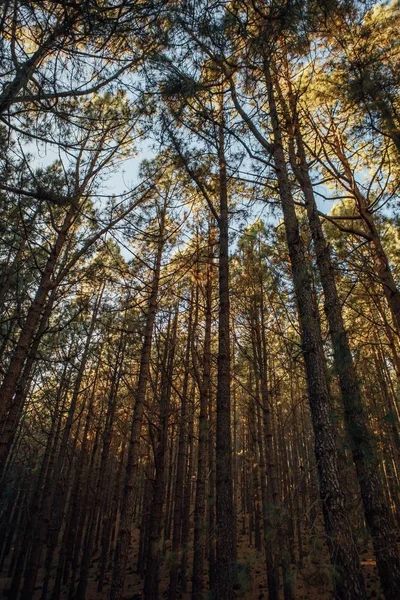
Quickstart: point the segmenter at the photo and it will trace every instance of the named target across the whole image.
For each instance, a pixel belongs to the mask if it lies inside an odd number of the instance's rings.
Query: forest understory
[[[291,565],[293,570],[293,596],[299,600],[328,600],[332,598],[332,588],[329,570],[329,554],[326,547],[322,521],[315,528],[315,537],[309,540],[305,535],[305,542],[309,549],[303,560]],[[237,560],[241,567],[235,586],[235,597],[251,600],[260,600],[268,598],[265,562],[262,549],[257,549],[254,544],[254,530],[249,540],[248,523],[243,528],[243,518],[238,524],[238,537]],[[138,552],[140,529],[134,528],[133,532],[132,545],[123,599],[128,600],[143,600],[143,583],[138,566]],[[367,598],[384,599],[380,586],[376,565],[370,543],[366,542],[360,549],[361,564],[366,584]],[[88,600],[105,600],[109,598],[111,583],[111,571],[106,571],[103,590],[99,593],[98,586],[101,570],[100,566],[101,552],[99,548],[94,554],[89,576],[86,596]],[[171,544],[165,541],[163,563],[160,568],[160,598],[168,598],[170,559],[168,555]],[[177,598],[184,600],[191,600],[192,586],[190,579],[184,586],[179,580]],[[7,592],[12,580],[3,576],[0,580],[0,598],[8,598]],[[42,581],[45,573],[40,572],[32,600],[40,600],[43,588]],[[190,572],[193,560],[193,540],[189,538],[188,563]],[[62,589],[59,598],[69,598],[69,587]],[[284,598],[282,583],[278,595],[279,600]],[[209,581],[207,576],[205,580],[206,598],[209,592],[207,588]],[[5,573],[10,561],[3,564]],[[295,545],[294,550],[296,555],[298,550]]]

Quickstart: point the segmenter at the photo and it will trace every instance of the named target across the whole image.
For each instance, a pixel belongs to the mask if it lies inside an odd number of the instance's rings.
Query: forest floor
[[[332,600],[332,589],[330,583],[330,567],[322,535],[318,535],[315,539],[312,549],[304,559],[302,567],[297,569],[295,576],[294,596],[295,600]],[[242,568],[243,575],[240,579],[241,586],[237,586],[236,594],[238,598],[243,598],[249,600],[268,600],[264,553],[257,550],[249,544],[248,536],[238,532],[238,548],[237,559]],[[367,592],[368,599],[383,600],[380,588],[376,565],[369,543],[361,552],[361,561]],[[139,528],[134,533],[132,561],[132,566],[128,571],[126,580],[124,596],[126,600],[143,600],[142,590],[143,582],[135,571],[137,560],[137,552],[139,533]],[[103,591],[99,593],[97,589],[98,556],[94,556],[86,598],[88,600],[107,600],[110,588],[110,574],[107,574]],[[160,598],[167,598],[167,592],[169,577],[168,563],[164,562],[161,569],[160,586]],[[2,600],[7,598],[5,592],[11,582],[11,579],[0,578],[0,596]],[[33,600],[40,600],[42,573],[41,573]],[[178,595],[183,600],[190,600],[190,581],[186,592]],[[68,590],[64,589],[59,600],[65,600],[68,596]],[[283,600],[283,589],[280,589],[280,598]],[[190,554],[189,559],[189,574],[192,558]]]

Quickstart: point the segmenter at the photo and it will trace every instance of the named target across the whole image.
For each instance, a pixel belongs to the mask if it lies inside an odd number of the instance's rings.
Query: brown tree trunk
[[[153,329],[157,308],[157,301],[161,267],[161,263],[164,240],[164,227],[166,212],[166,203],[162,210],[161,218],[160,235],[156,256],[145,326],[137,388],[136,399],[133,414],[123,492],[121,506],[120,526],[115,554],[114,568],[110,596],[110,600],[122,600],[125,577],[128,563],[131,540],[134,500],[134,488],[138,471],[140,452],[140,442],[147,385],[149,374],[150,357],[153,334]]]
[[[191,508],[192,486],[192,482],[194,466],[194,407],[195,383],[192,378],[188,399],[188,454],[186,480],[185,484],[184,495],[182,523],[181,543],[182,547],[181,582],[181,592],[187,592],[187,579],[189,544],[189,538],[191,526]],[[197,322],[197,310],[195,310],[194,329]]]
[[[231,410],[230,387],[231,379],[230,356],[229,248],[228,231],[228,197],[226,165],[224,143],[224,126],[221,122],[219,129],[218,157],[219,163],[219,200],[220,204],[219,227],[219,300],[217,390],[216,409],[216,551],[218,558],[218,565],[216,573],[216,600],[232,600],[234,596],[233,587],[234,583],[235,541],[235,519],[233,501],[232,464],[231,421]]]
[[[76,206],[71,206],[67,212],[62,225],[58,233],[57,238],[52,248],[48,259],[43,271],[35,297],[29,309],[15,348],[0,388],[0,429],[6,426],[7,419],[6,414],[10,407],[17,387],[30,346],[41,318],[42,311],[48,294],[52,286],[52,276],[59,257],[64,245],[70,227],[76,213]]]
[[[168,327],[168,333],[165,343],[166,347],[165,358],[162,365],[162,374],[160,388],[160,429],[158,437],[158,445],[155,451],[155,478],[153,484],[153,494],[150,511],[151,517],[148,533],[149,541],[146,564],[144,587],[144,597],[148,600],[158,600],[159,594],[159,574],[162,545],[163,508],[164,503],[166,476],[166,455],[168,443],[168,428],[172,382],[175,355],[178,318],[178,306],[175,311],[171,335]]]
[[[179,559],[179,551],[181,547],[181,534],[183,510],[184,481],[187,444],[187,401],[188,387],[190,372],[190,364],[191,350],[193,342],[192,338],[193,290],[189,298],[188,333],[186,344],[184,364],[185,366],[181,397],[180,418],[177,463],[176,474],[175,497],[173,517],[172,548],[172,560],[170,576],[169,596],[170,600],[176,600],[180,560]]]
[[[394,521],[390,510],[386,503],[379,468],[379,459],[375,440],[369,428],[367,417],[343,319],[341,304],[337,289],[329,248],[324,235],[315,200],[295,103],[292,96],[292,114],[294,125],[293,134],[297,145],[297,160],[293,145],[290,150],[292,167],[303,191],[317,262],[325,299],[324,307],[328,322],[334,355],[335,368],[338,373],[342,400],[344,407],[347,432],[351,442],[352,453],[360,486],[366,521],[372,536],[374,549],[381,582],[386,598],[393,600],[397,597],[400,586],[400,560],[394,528]],[[400,317],[400,293],[399,295],[399,319]]]
[[[339,475],[334,423],[330,415],[330,401],[325,360],[319,316],[304,246],[299,229],[299,225],[291,192],[284,153],[279,119],[269,65],[266,59],[264,65],[270,114],[274,140],[273,155],[277,177],[291,264],[293,280],[301,326],[302,342],[307,378],[309,399],[315,438],[315,451],[319,475],[320,493],[324,514],[325,526],[332,563],[336,570],[336,575],[334,579],[335,597],[339,599],[365,599],[366,595],[357,549],[355,545],[350,525],[348,521],[344,495]]]
[[[57,458],[57,468],[53,475],[50,488],[47,492],[41,515],[35,535],[34,546],[28,562],[21,596],[21,600],[29,600],[33,595],[40,566],[40,562],[50,525],[51,516],[53,512],[52,534],[54,537],[53,552],[57,543],[59,528],[61,527],[63,512],[66,500],[66,494],[64,490],[60,490],[60,483],[61,475],[65,466],[67,449],[76,412],[77,405],[87,361],[89,356],[90,347],[104,288],[104,285],[100,291],[93,312],[90,326],[78,371],[74,384],[74,388],[62,437],[59,454]],[[67,481],[71,466],[70,462],[67,467]],[[52,561],[52,555],[48,558]],[[47,565],[50,571],[51,565]]]
[[[57,451],[58,441],[62,423],[62,418],[67,398],[70,380],[70,374],[67,374],[68,363],[66,361],[63,371],[63,373],[56,397],[56,409],[53,418],[50,433],[47,441],[46,448],[34,495],[33,495],[28,518],[23,535],[21,537],[21,545],[18,549],[16,564],[16,570],[13,576],[9,593],[10,598],[17,598],[19,593],[20,584],[31,559],[31,553],[35,551],[34,542],[36,538],[41,536],[40,524],[47,515],[47,508],[52,498],[50,498],[52,482],[55,475],[57,459]],[[42,540],[38,543],[40,552],[42,548]],[[37,559],[34,557],[34,566]],[[29,573],[27,575],[29,579]]]
[[[205,526],[207,457],[208,427],[207,416],[210,391],[211,359],[212,284],[212,255],[209,254],[208,258],[205,289],[205,314],[204,333],[203,368],[199,391],[200,393],[199,431],[197,477],[194,517],[194,549],[192,583],[192,600],[202,600],[204,596],[204,562],[206,546]],[[209,235],[209,244],[212,239]]]

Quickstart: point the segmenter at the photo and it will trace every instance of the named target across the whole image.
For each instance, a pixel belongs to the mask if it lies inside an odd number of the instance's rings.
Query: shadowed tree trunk
[[[232,600],[234,596],[233,588],[234,582],[235,542],[235,519],[233,501],[232,462],[231,423],[231,400],[230,389],[231,377],[230,354],[230,318],[229,275],[228,200],[226,161],[225,156],[224,125],[222,121],[219,126],[218,158],[219,164],[219,308],[218,335],[217,391],[216,406],[216,551],[218,558],[218,564],[216,574],[216,600]]]
[[[180,423],[179,430],[175,494],[173,517],[172,548],[172,561],[170,575],[170,579],[169,596],[170,600],[175,600],[177,595],[178,578],[180,561],[179,552],[181,545],[181,535],[183,511],[184,479],[186,462],[187,440],[187,399],[190,368],[190,358],[193,341],[192,336],[192,320],[194,300],[192,290],[190,295],[189,304],[189,312],[187,329],[188,333],[187,337],[184,362],[185,366],[181,397]]]
[[[155,477],[153,483],[153,495],[150,510],[151,518],[148,533],[148,546],[144,586],[144,596],[150,600],[158,600],[159,594],[159,574],[162,549],[162,535],[164,499],[166,488],[166,457],[168,442],[168,428],[170,408],[172,384],[176,345],[176,339],[178,320],[178,305],[174,316],[171,333],[169,323],[165,346],[165,357],[162,363],[162,373],[160,385],[160,430],[158,434],[157,446],[155,450]]]
[[[351,441],[352,453],[360,486],[366,521],[371,533],[381,582],[386,598],[395,600],[400,588],[400,563],[393,518],[384,496],[383,485],[380,474],[376,442],[369,428],[368,419],[363,403],[361,392],[346,332],[329,249],[322,227],[316,204],[297,112],[296,103],[289,82],[289,88],[293,128],[291,137],[293,141],[289,148],[291,164],[303,192],[311,232],[315,250],[317,263],[325,298],[324,308],[327,317],[334,354],[335,367],[338,375],[344,409],[347,432]]]
[[[123,596],[124,581],[128,563],[131,538],[134,503],[134,488],[137,477],[140,453],[140,440],[144,411],[144,405],[149,374],[149,368],[153,334],[153,329],[157,308],[157,301],[163,248],[164,244],[164,232],[166,212],[166,201],[161,211],[159,238],[154,267],[146,319],[135,402],[133,414],[124,485],[121,504],[120,526],[115,554],[113,576],[110,595],[110,600],[121,600]]]
[[[7,421],[6,414],[11,405],[22,370],[32,341],[41,318],[43,308],[48,294],[52,286],[52,278],[56,264],[64,245],[67,235],[76,213],[76,205],[71,205],[66,214],[62,225],[58,232],[57,238],[52,247],[41,277],[40,282],[33,301],[29,309],[15,348],[0,388],[0,429],[6,426]],[[1,450],[6,451],[4,446]]]
[[[282,136],[269,64],[265,58],[264,69],[271,122],[274,137],[273,156],[277,177],[291,264],[292,273],[301,327],[303,352],[306,369],[309,399],[315,437],[315,451],[319,475],[320,493],[323,510],[328,544],[332,563],[336,570],[335,582],[335,597],[341,600],[345,598],[365,599],[366,595],[358,554],[347,515],[344,494],[339,474],[334,424],[330,415],[331,405],[318,309],[313,290],[309,266],[301,236],[288,176],[282,141]]]
[[[206,486],[207,464],[207,446],[209,433],[208,428],[207,415],[209,403],[210,389],[211,349],[212,293],[212,254],[209,253],[206,271],[206,279],[204,292],[205,302],[204,345],[202,365],[203,369],[200,384],[200,399],[198,456],[196,492],[194,514],[194,549],[192,583],[192,600],[202,600],[204,596],[204,562],[206,546],[206,530],[205,526],[206,508]],[[211,232],[209,238],[209,246],[211,241]]]

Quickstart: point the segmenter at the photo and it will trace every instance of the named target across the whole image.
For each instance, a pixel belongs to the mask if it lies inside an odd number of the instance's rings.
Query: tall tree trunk
[[[181,582],[181,590],[183,593],[187,591],[187,575],[188,565],[189,543],[189,538],[191,526],[191,510],[192,482],[194,466],[194,412],[195,382],[192,378],[188,398],[188,452],[186,480],[185,484],[182,521],[181,543],[182,547]],[[194,329],[197,322],[197,310],[196,308],[194,319]]]
[[[162,365],[162,374],[160,388],[160,429],[158,437],[158,445],[155,452],[155,461],[156,471],[153,486],[153,495],[150,512],[151,518],[148,534],[149,540],[144,586],[144,595],[147,600],[158,600],[159,594],[159,574],[162,546],[163,509],[166,484],[166,457],[168,442],[168,428],[172,382],[175,355],[178,318],[178,306],[175,311],[171,335],[169,331],[165,342],[166,346],[166,355]]]
[[[339,474],[334,424],[330,414],[330,399],[319,315],[312,285],[308,262],[300,232],[285,161],[281,130],[269,64],[265,58],[264,65],[271,122],[274,137],[273,156],[277,177],[291,264],[292,273],[301,327],[303,353],[305,362],[310,406],[315,437],[315,451],[319,475],[320,493],[323,509],[327,537],[332,563],[336,571],[334,579],[335,597],[342,600],[346,598],[365,599],[366,595],[358,554],[347,515],[345,499]]]
[[[77,528],[80,516],[79,504],[81,500],[84,467],[87,456],[89,430],[93,420],[93,405],[101,360],[101,350],[100,356],[97,362],[92,388],[89,399],[85,423],[76,471],[75,479],[71,495],[67,517],[56,568],[56,573],[53,592],[53,597],[57,598],[60,591],[61,582],[63,573],[65,573],[65,580],[69,580],[70,561],[73,553],[73,549],[77,535]],[[51,577],[51,571],[49,568],[45,574],[42,591],[42,600],[46,600],[48,592],[47,589],[49,585]]]
[[[305,201],[308,218],[316,255],[317,263],[325,298],[324,306],[334,353],[334,361],[339,380],[342,400],[344,407],[346,427],[351,443],[351,448],[361,492],[366,522],[371,533],[381,584],[387,599],[393,600],[397,597],[400,586],[400,560],[394,528],[394,522],[390,509],[386,503],[383,491],[383,483],[380,476],[379,463],[376,442],[370,430],[366,413],[343,319],[341,304],[337,289],[329,248],[324,235],[316,204],[294,97],[290,94],[291,112],[294,125],[292,134],[296,140],[297,160],[294,145],[289,149],[292,167],[300,184]]]
[[[62,423],[63,413],[67,399],[71,374],[67,372],[68,363],[66,362],[64,366],[63,372],[60,384],[57,391],[55,413],[53,418],[44,456],[35,491],[33,495],[28,518],[23,535],[21,537],[21,546],[18,550],[18,557],[16,561],[16,570],[13,576],[9,593],[10,598],[15,599],[18,597],[21,581],[31,560],[31,554],[36,551],[34,544],[35,539],[41,535],[40,524],[47,513],[47,507],[52,498],[50,498],[52,483],[56,469],[58,441]],[[39,551],[43,548],[41,540],[39,543]],[[36,557],[34,557],[33,566],[36,562]],[[29,572],[25,575],[29,578]]]
[[[71,226],[77,210],[75,206],[71,206],[66,213],[63,223],[57,234],[57,238],[51,250],[45,266],[33,301],[28,311],[15,348],[0,388],[0,430],[4,427],[7,420],[5,416],[11,405],[22,370],[29,351],[29,347],[32,341],[41,318],[42,311],[48,294],[52,286],[52,278],[57,261],[64,246],[70,226]]]
[[[134,503],[134,488],[138,472],[140,452],[140,442],[144,411],[144,405],[149,375],[150,356],[153,336],[153,329],[157,308],[157,301],[161,267],[161,262],[164,243],[164,226],[166,214],[166,202],[161,213],[160,233],[147,312],[137,387],[136,399],[133,414],[123,492],[121,506],[120,526],[115,554],[114,568],[110,596],[110,600],[121,600],[123,596],[124,581],[128,563],[131,538]]]
[[[264,429],[265,445],[267,485],[267,503],[266,511],[268,526],[268,530],[266,533],[269,539],[270,553],[267,569],[268,588],[270,600],[277,600],[279,591],[279,556],[277,556],[277,519],[279,507],[278,506],[278,483],[276,459],[277,453],[274,447],[274,436],[273,415],[272,396],[269,392],[268,387],[268,368],[267,345],[264,320],[264,292],[262,282],[260,282],[260,295],[259,318],[256,325],[256,335],[258,350],[258,361]]]
[[[172,560],[170,576],[169,596],[170,600],[176,600],[179,568],[180,563],[179,556],[179,551],[181,547],[181,534],[183,510],[184,479],[185,471],[185,461],[187,445],[187,399],[190,370],[190,358],[193,341],[192,337],[193,333],[192,328],[193,302],[193,289],[189,298],[188,334],[186,344],[184,364],[185,365],[181,396],[180,424],[179,429],[178,450],[176,474],[175,497],[173,519],[172,546]]]
[[[216,574],[216,600],[232,600],[234,596],[233,589],[234,579],[235,545],[235,519],[233,501],[232,464],[231,423],[231,406],[230,389],[231,377],[230,358],[229,257],[228,222],[228,201],[227,178],[224,142],[224,123],[219,124],[218,160],[219,164],[219,200],[220,204],[219,225],[219,303],[217,389],[216,412],[216,550],[218,558],[218,566]]]
[[[197,479],[194,516],[194,546],[192,588],[192,600],[203,600],[204,588],[204,562],[206,546],[205,525],[207,458],[208,426],[207,418],[210,390],[211,358],[212,284],[212,255],[209,254],[208,258],[205,289],[205,314],[204,333],[203,368],[200,386],[200,397],[198,457],[197,472]],[[209,246],[211,241],[211,233],[210,231]]]
[[[102,286],[94,308],[90,326],[75,382],[67,418],[62,437],[59,454],[57,458],[57,468],[53,475],[50,488],[47,493],[35,536],[34,545],[27,566],[24,584],[21,595],[21,600],[29,600],[33,595],[40,566],[40,561],[50,525],[51,513],[53,513],[53,529],[52,533],[55,537],[54,545],[57,545],[58,533],[61,526],[63,513],[67,495],[61,488],[61,476],[65,466],[67,450],[73,424],[76,414],[77,403],[81,392],[82,383],[87,362],[89,356],[90,348],[104,287]],[[67,476],[71,468],[70,462],[66,470]]]

